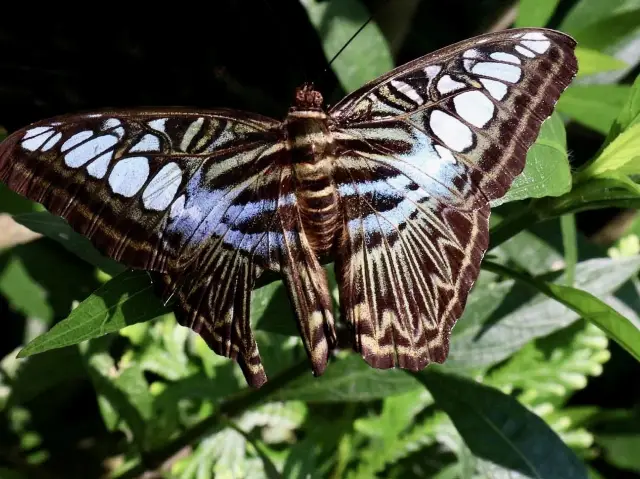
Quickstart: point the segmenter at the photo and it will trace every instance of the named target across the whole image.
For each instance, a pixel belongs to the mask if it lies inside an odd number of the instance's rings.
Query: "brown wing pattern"
[[[504,195],[525,164],[526,154],[538,135],[542,123],[551,113],[555,102],[576,74],[575,41],[561,33],[542,29],[519,29],[490,34],[456,44],[400,67],[350,95],[331,110],[340,152],[336,167],[336,179],[343,207],[344,229],[336,260],[342,312],[352,327],[355,347],[371,365],[382,368],[397,366],[418,371],[430,362],[442,362],[447,358],[450,330],[462,313],[488,243],[489,202]]]

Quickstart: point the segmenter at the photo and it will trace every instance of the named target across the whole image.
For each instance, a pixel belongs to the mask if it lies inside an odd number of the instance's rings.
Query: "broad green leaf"
[[[75,309],[71,313],[66,319],[57,324],[47,332],[33,340],[20,353],[20,358],[52,349],[72,345],[116,331],[126,326],[151,319],[168,312],[162,305],[158,299],[153,300],[152,287],[147,272],[125,272],[101,287]]]
[[[587,472],[585,466],[548,426],[543,420],[528,410],[515,399],[491,387],[450,374],[443,373],[441,369],[434,367],[414,375],[432,394],[438,406],[445,411],[474,455],[525,477],[538,478],[554,477],[587,479]]]
[[[569,116],[575,121],[606,135],[614,121],[617,117],[629,94],[630,87],[622,85],[571,85],[563,94],[558,101],[556,110]]]
[[[310,374],[285,386],[274,394],[274,398],[281,400],[298,400],[310,402],[354,402],[369,401],[403,393],[413,390],[419,387],[415,380],[400,370],[379,370],[370,367],[359,355],[348,353],[345,358],[333,361],[322,376],[315,378]]]
[[[462,317],[453,329],[450,354],[444,366],[453,370],[469,371],[478,368],[485,368],[507,358],[531,340],[548,335],[571,324],[579,318],[579,314],[557,301],[523,283],[512,280],[506,280],[492,286],[490,300],[473,300],[473,293]],[[585,291],[596,297],[603,297],[613,292],[640,270],[640,257],[632,258],[606,259],[601,258],[581,262],[576,266],[575,287]],[[562,275],[555,279],[559,285],[566,281]],[[464,323],[469,315],[472,319],[469,325]],[[478,301],[478,306],[474,305],[474,301]],[[597,314],[595,308],[592,313]]]
[[[581,30],[590,25],[610,16],[628,11],[640,7],[640,0],[577,0],[569,12],[564,18],[559,30],[572,32]]]
[[[500,265],[487,263],[486,266],[491,265],[491,269],[495,272],[501,271],[520,281],[525,283],[567,307],[598,326],[640,362],[640,330],[631,321],[620,314],[608,305],[587,291],[558,284],[547,282],[515,271]],[[630,258],[640,264],[640,256]]]
[[[628,66],[625,62],[609,55],[600,52],[596,50],[578,46],[575,51],[579,66],[578,77],[591,75],[603,72],[623,69]]]
[[[520,0],[518,7],[518,15],[515,23],[515,27],[544,27],[553,14],[560,0]]]
[[[108,258],[99,253],[90,240],[74,231],[65,220],[58,216],[42,211],[43,212],[26,213],[13,216],[16,221],[33,231],[44,235],[56,241],[68,250],[84,260],[111,275],[116,275],[124,270],[123,266]]]
[[[614,45],[640,30],[640,7],[634,9],[624,11],[612,15],[608,15],[584,27],[571,32],[573,37],[583,46],[594,49],[603,51],[608,47]]]
[[[569,191],[571,187],[571,172],[567,154],[565,129],[560,116],[555,113],[543,123],[540,133],[535,143],[528,152],[524,170],[514,181],[510,189],[504,197],[492,202],[492,208],[508,202],[531,198],[539,198],[549,196],[559,196]]]
[[[331,66],[343,87],[348,92],[354,91],[367,82],[393,69],[394,65],[393,59],[384,36],[373,20],[355,37],[348,46],[335,60]],[[326,58],[331,59],[340,51],[357,31],[370,18],[370,13],[360,0],[345,0],[326,2],[315,0],[301,0],[302,4],[305,8],[309,18],[321,39]]]

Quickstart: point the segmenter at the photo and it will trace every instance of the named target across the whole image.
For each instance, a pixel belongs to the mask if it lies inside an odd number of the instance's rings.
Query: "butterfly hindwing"
[[[392,71],[350,95],[331,110],[338,146],[335,177],[344,211],[344,228],[336,260],[342,310],[353,329],[355,347],[371,365],[384,368],[397,366],[418,371],[431,362],[443,362],[447,356],[450,331],[464,309],[468,293],[479,273],[479,266],[488,244],[489,201],[501,197],[524,167],[527,152],[557,100],[576,74],[575,42],[564,34],[542,29],[519,29],[484,35],[435,52]]]

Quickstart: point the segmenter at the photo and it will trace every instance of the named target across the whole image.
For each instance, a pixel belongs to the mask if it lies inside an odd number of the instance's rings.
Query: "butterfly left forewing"
[[[542,29],[516,29],[485,35],[450,46],[402,66],[351,94],[331,110],[339,152],[335,177],[343,206],[344,226],[336,260],[342,311],[354,330],[354,345],[371,365],[384,368],[398,366],[416,371],[431,362],[443,362],[447,355],[450,330],[462,313],[468,293],[478,275],[480,263],[488,244],[489,201],[501,197],[524,167],[527,152],[557,100],[576,74],[575,42],[563,33]]]

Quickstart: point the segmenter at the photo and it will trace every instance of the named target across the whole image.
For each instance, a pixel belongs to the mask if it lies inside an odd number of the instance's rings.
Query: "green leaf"
[[[640,456],[637,451],[640,451],[640,412],[632,410],[628,411],[608,411],[602,414],[602,418],[592,427],[596,432],[596,442],[603,452],[603,456],[606,461],[618,468],[640,473]]]
[[[573,36],[579,44],[597,50],[604,50],[608,47],[616,44],[633,34],[637,32],[640,26],[640,8],[636,8],[632,10],[628,10],[612,15],[608,15],[582,28],[571,32]]]
[[[541,27],[545,26],[553,14],[560,0],[521,0],[518,5],[518,15],[515,23],[515,27]]]
[[[612,124],[619,114],[629,94],[630,87],[623,85],[571,85],[563,94],[558,101],[555,109],[569,116],[575,121],[594,130],[606,135]]]
[[[609,55],[600,52],[596,50],[578,46],[575,51],[579,66],[578,77],[586,76],[608,71],[612,71],[624,69],[629,66],[625,62]]]
[[[585,466],[548,426],[545,422],[514,399],[491,387],[453,375],[444,373],[437,367],[413,375],[426,386],[436,400],[436,404],[446,412],[469,448],[474,455],[509,470],[531,478],[561,477],[565,479],[588,477]]]
[[[524,170],[515,180],[506,195],[502,198],[491,202],[493,207],[509,202],[530,198],[539,198],[549,196],[559,196],[571,190],[571,172],[567,153],[565,128],[559,115],[555,113],[543,123],[540,133],[535,143],[528,152]]]
[[[471,294],[465,311],[453,330],[450,354],[444,366],[453,370],[469,371],[478,368],[485,368],[507,358],[531,340],[548,335],[573,323],[579,318],[579,314],[544,294],[538,293],[526,284],[512,280],[507,280],[490,286],[486,290]],[[576,267],[576,279],[575,286],[597,297],[603,297],[616,290],[640,269],[640,257],[613,259],[595,259],[581,262]],[[560,276],[555,279],[559,284],[565,282],[564,276]],[[467,319],[471,319],[467,325]]]
[[[33,231],[44,235],[56,241],[68,250],[89,263],[99,268],[103,271],[111,275],[115,275],[122,272],[125,268],[121,265],[110,259],[104,256],[94,247],[89,239],[75,232],[63,218],[51,214],[47,212],[43,212],[26,213],[13,216],[16,221]]]
[[[42,206],[14,192],[3,184],[0,184],[0,212],[12,214],[12,215],[44,210]]]
[[[584,181],[585,178],[592,177],[607,177],[612,172],[619,175],[640,175],[640,122],[633,125],[618,135],[602,152],[595,161],[577,175],[576,181]]]
[[[609,207],[640,209],[640,196],[636,189],[621,179],[608,177],[603,179],[591,178],[588,182],[576,184],[570,192],[560,197],[554,198],[543,198],[535,207],[537,218],[528,221],[545,220],[566,214]]]
[[[20,358],[52,349],[72,345],[116,331],[126,326],[140,322],[146,321],[169,312],[162,305],[158,299],[150,300],[152,287],[147,273],[138,271],[123,273],[98,289],[75,309],[71,313],[68,318],[55,325],[52,329],[30,342],[20,353]]]
[[[525,283],[567,307],[598,326],[640,362],[640,330],[631,321],[620,314],[608,305],[590,293],[579,289],[543,281],[494,263],[486,262],[485,265],[495,272],[502,272]],[[640,255],[630,259],[634,259],[640,265]]]
[[[372,21],[359,33],[342,53],[332,62],[332,67],[344,89],[348,92],[354,91],[367,82],[393,69],[394,62],[385,38],[376,23]],[[328,60],[333,58],[347,43],[356,32],[370,18],[370,13],[359,0],[345,0],[326,2],[315,0],[305,0],[301,2],[306,9],[308,17],[318,33],[322,41],[322,47]]]
[[[611,141],[627,128],[640,122],[640,73],[636,78],[632,86],[628,97],[618,116],[608,137],[607,138],[607,142]]]
[[[298,400],[312,402],[356,402],[373,400],[404,393],[415,389],[419,386],[415,380],[400,370],[380,370],[372,368],[358,355],[348,352],[346,357],[332,362],[322,376],[316,378],[309,375],[299,379],[287,385],[275,393],[274,397],[279,400]]]
[[[603,19],[613,15],[637,8],[640,4],[640,0],[579,0],[564,18],[559,30],[573,32],[578,31]]]

